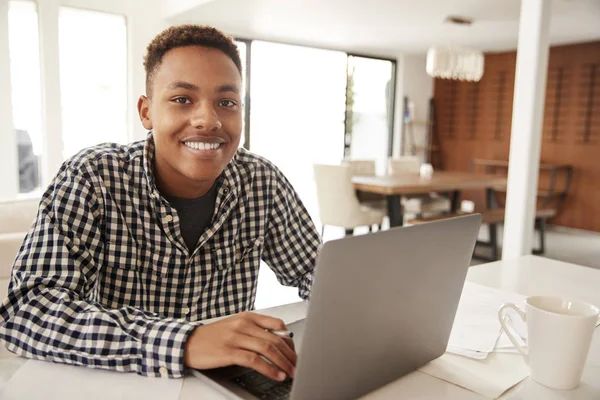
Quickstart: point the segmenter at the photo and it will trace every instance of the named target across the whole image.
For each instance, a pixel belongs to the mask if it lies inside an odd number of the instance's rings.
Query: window
[[[124,16],[61,6],[59,16],[59,51],[63,138],[63,157],[68,157],[86,147],[105,142],[127,143],[129,141],[127,113],[128,109],[127,86],[127,35],[126,20]]]
[[[17,145],[19,177],[19,193],[27,193],[38,189],[41,183],[40,173],[42,146],[42,114],[40,56],[38,22],[36,3],[32,1],[17,1],[11,0],[9,3],[8,22],[12,109]]]
[[[346,121],[346,157],[354,159],[367,159],[376,160],[377,174],[385,174],[386,162],[389,150],[389,140],[391,133],[393,87],[395,83],[393,79],[393,63],[387,60],[350,56],[348,56],[348,75]]]
[[[318,210],[312,163],[339,163],[343,155],[345,93],[346,79],[346,54],[341,52],[254,41],[251,46],[251,71],[250,90],[252,97],[250,122],[250,150],[267,158],[278,166],[290,181],[314,220],[319,225]],[[255,307],[266,307],[298,301],[297,288],[282,287],[267,266],[261,265]]]
[[[250,149],[274,162],[288,178],[301,198],[314,220],[318,222],[318,209],[312,164],[317,163],[339,163],[343,156],[346,74],[346,53],[335,51],[257,41],[252,41],[251,87],[252,101],[251,108]]]

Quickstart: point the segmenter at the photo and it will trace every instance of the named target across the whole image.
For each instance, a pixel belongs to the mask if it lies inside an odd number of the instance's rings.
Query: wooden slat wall
[[[556,225],[600,232],[600,41],[580,44],[552,47],[550,51],[543,126],[542,161],[557,164],[571,164],[575,170],[567,201],[557,217],[550,221]],[[501,53],[486,54],[484,75],[479,83],[470,83],[436,79],[434,94],[437,118],[436,123],[440,141],[444,170],[467,170],[471,159],[480,158],[507,160],[509,155],[516,58],[516,52]],[[465,193],[464,198],[471,198],[480,204],[484,203],[482,193]]]

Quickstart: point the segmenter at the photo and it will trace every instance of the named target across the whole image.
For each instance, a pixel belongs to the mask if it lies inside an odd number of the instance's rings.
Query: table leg
[[[458,212],[460,208],[461,198],[460,194],[461,195],[460,191],[456,190],[456,191],[451,192],[450,196],[451,204],[451,212],[454,213]]]
[[[496,203],[495,194],[495,190],[492,188],[486,188],[486,205],[488,209],[493,209],[497,207]]]
[[[399,195],[391,195],[387,197],[388,217],[390,221],[390,228],[404,225],[403,224],[403,212],[401,203],[401,199]]]

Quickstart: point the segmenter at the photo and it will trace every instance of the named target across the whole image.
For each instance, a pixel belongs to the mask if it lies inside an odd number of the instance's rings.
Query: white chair
[[[6,297],[14,260],[23,241],[35,218],[40,200],[36,199],[0,201],[0,301],[3,301]],[[0,345],[0,359],[14,357],[3,345]]]
[[[319,213],[322,225],[322,235],[326,225],[343,227],[346,231],[346,234],[351,234],[355,228],[363,226],[368,226],[370,231],[373,225],[381,226],[384,217],[386,213],[384,210],[376,209],[360,204],[358,200],[351,180],[352,176],[351,168],[346,165],[328,165],[316,164],[313,166],[316,185],[317,200],[319,207]]]
[[[421,163],[419,157],[415,156],[404,156],[400,157],[392,157],[388,158],[388,175],[411,174],[420,174],[420,167]]]
[[[349,165],[353,177],[358,176],[376,176],[376,164],[375,160],[353,160],[347,159],[342,161],[342,165]],[[361,204],[369,207],[383,210],[387,213],[387,205],[384,196],[375,193],[361,192],[357,192],[357,198]]]
[[[342,165],[347,165],[350,167],[352,176],[374,176],[376,173],[376,164],[375,160],[355,160],[347,159],[342,161]]]
[[[450,212],[451,207],[451,203],[449,199],[436,193],[428,193],[430,194],[412,195],[410,197],[402,198],[402,205],[406,214],[415,214],[418,218],[426,214],[437,214]],[[419,158],[414,156],[405,156],[397,158],[388,158],[388,175],[415,174],[419,174],[421,164]]]

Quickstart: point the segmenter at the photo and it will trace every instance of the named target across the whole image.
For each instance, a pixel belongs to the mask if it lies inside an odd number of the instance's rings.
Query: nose
[[[215,108],[210,101],[201,101],[197,103],[191,118],[191,124],[196,128],[203,131],[210,132],[218,131],[223,126],[215,109]]]

